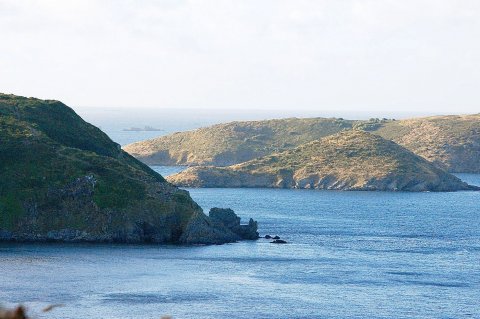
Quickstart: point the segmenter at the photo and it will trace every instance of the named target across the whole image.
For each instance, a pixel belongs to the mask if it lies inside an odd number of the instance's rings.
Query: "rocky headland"
[[[404,191],[451,191],[477,189],[476,187],[468,185],[456,177],[435,166],[431,163],[394,142],[386,140],[379,136],[360,130],[349,130],[325,137],[317,141],[307,143],[296,148],[227,167],[201,166],[191,167],[182,172],[168,177],[169,181],[176,185],[188,187],[257,187],[344,190]]]
[[[239,163],[280,151],[290,149],[297,146],[343,130],[352,128],[354,121],[339,119],[316,118],[304,119],[291,118],[285,119],[258,121],[250,121],[234,122],[215,125],[191,131],[180,132],[124,146],[124,150],[143,162],[152,165],[186,165],[190,166],[203,165],[226,166]]]
[[[253,239],[256,232],[256,223],[252,221],[246,226],[226,224],[218,216],[231,220],[234,213],[230,211],[219,214],[214,213],[214,218],[206,216],[185,190],[181,190],[169,183],[160,175],[125,152],[105,134],[94,126],[84,121],[70,108],[59,101],[20,97],[12,95],[0,94],[0,240],[17,241],[108,242],[135,243],[219,244],[236,241],[244,238]]]
[[[154,165],[225,166],[237,164],[260,157],[288,150],[344,130],[356,129],[374,133],[405,147],[420,156],[430,161],[436,166],[450,172],[480,173],[480,114],[475,115],[462,115],[438,116],[397,120],[388,119],[348,120],[340,118],[294,118],[259,121],[244,121],[215,125],[191,131],[177,133],[131,144],[124,147],[126,151],[145,163]]]

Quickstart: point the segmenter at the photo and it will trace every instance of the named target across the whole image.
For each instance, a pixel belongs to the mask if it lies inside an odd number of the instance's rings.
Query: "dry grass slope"
[[[259,121],[236,122],[215,125],[191,131],[178,133],[128,145],[124,147],[126,151],[148,164],[169,165],[206,165],[227,166],[295,147],[299,145],[343,130],[352,128],[355,122],[341,119],[312,118],[306,119],[290,118],[290,119]]]
[[[437,166],[451,172],[480,173],[480,114],[474,115],[464,115],[438,116],[422,118],[416,118],[386,123],[375,132],[383,137],[394,141],[435,164]]]
[[[387,139],[392,140],[430,161],[439,167],[452,172],[480,172],[480,114],[465,116],[438,116],[397,121],[384,119],[371,119],[367,121],[358,121],[330,118],[312,118],[302,119],[294,118],[263,121],[237,122],[216,125],[187,132],[182,132],[124,146],[126,151],[148,164],[169,165],[205,165],[226,166],[236,164],[274,153],[294,148],[298,146],[344,130],[358,129],[377,134]]]
[[[199,187],[263,187],[365,190],[449,191],[469,188],[466,184],[397,144],[361,130],[349,130],[325,137],[319,140],[304,144],[296,148],[227,167],[192,167],[183,172],[169,177],[168,180],[177,185]]]

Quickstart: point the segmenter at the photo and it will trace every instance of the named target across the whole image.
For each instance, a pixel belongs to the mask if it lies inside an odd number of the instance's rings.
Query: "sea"
[[[7,308],[20,303],[26,306],[33,318],[160,318],[167,315],[177,318],[245,319],[250,318],[366,318],[424,318],[480,318],[480,192],[467,191],[446,193],[360,192],[271,189],[187,189],[206,212],[212,207],[231,207],[246,223],[250,217],[258,221],[260,235],[279,235],[287,244],[273,244],[267,239],[209,246],[74,244],[0,244],[0,303]],[[182,167],[152,166],[154,170],[165,176],[180,171]],[[472,184],[480,185],[480,174],[457,174],[460,178]],[[55,306],[50,312],[41,312],[49,305]]]

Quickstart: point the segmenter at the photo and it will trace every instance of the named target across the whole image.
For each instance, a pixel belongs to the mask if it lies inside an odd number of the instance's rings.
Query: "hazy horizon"
[[[378,118],[401,119],[446,114],[418,112],[405,112],[359,111],[349,110],[345,111],[333,110],[303,110],[299,109],[291,110],[273,110],[259,109],[255,110],[221,109],[172,109],[167,108],[155,109],[143,107],[136,108],[134,113],[129,107],[72,107],[85,120],[97,126],[105,132],[116,142],[123,145],[181,131],[186,131],[217,124],[238,121],[254,121],[285,118],[306,118],[319,117],[330,118],[334,117],[355,120],[366,120],[370,118]],[[125,131],[131,128],[143,128],[147,126],[155,128],[160,131]]]
[[[66,1],[0,0],[0,58],[0,92],[60,100],[71,106],[91,107],[97,105],[109,107],[197,109],[280,110],[299,110],[330,113],[334,111],[344,114],[350,110],[389,114],[402,113],[433,114],[478,113],[480,70],[480,2],[471,0],[341,1],[300,1],[282,0],[252,1],[215,0],[193,1],[151,0],[143,2],[78,0]]]

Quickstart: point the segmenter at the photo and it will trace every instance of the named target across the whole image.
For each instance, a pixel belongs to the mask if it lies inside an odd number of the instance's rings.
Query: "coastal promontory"
[[[203,166],[191,167],[184,171],[168,177],[169,181],[176,185],[190,187],[256,187],[343,190],[402,191],[451,191],[476,189],[403,147],[379,136],[360,130],[347,130],[300,146],[293,149],[262,157],[239,164],[226,167]]]
[[[29,98],[12,95],[0,94],[0,241],[32,241],[152,243],[217,244],[239,240],[244,238],[224,225],[205,215],[200,207],[192,199],[187,191],[179,189],[168,182],[160,175],[124,151],[98,128],[84,121],[69,107],[58,101]]]
[[[480,114],[423,117],[398,120],[389,119],[349,120],[341,118],[292,118],[256,121],[243,121],[219,124],[190,131],[176,133],[130,144],[124,147],[126,151],[145,163],[153,165],[181,165],[196,166],[201,165],[228,166],[291,149],[341,131],[351,129],[361,130],[379,135],[386,139],[391,140],[433,163],[436,166],[449,172],[462,173],[480,173]]]

